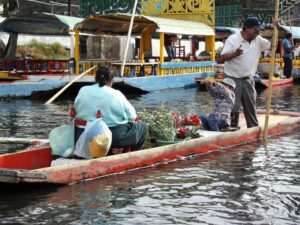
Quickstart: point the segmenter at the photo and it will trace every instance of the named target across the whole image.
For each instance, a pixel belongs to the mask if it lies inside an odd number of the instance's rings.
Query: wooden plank
[[[43,173],[34,172],[23,170],[10,170],[2,169],[0,170],[0,174],[1,176],[22,177],[33,178],[42,179],[46,179],[47,177],[47,175]]]

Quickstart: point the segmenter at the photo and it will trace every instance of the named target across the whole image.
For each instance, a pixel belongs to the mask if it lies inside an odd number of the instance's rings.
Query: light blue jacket
[[[97,111],[100,110],[104,121],[108,126],[108,127],[112,127],[117,125],[124,124],[130,121],[132,121],[137,117],[136,112],[134,108],[131,104],[121,92],[107,86],[99,87],[98,83],[90,86],[85,86],[81,88],[75,100],[74,105],[76,113],[76,117],[82,120],[91,121],[96,119],[97,115]]]

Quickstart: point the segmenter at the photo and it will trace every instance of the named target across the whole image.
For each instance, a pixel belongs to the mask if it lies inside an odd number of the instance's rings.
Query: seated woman
[[[133,120],[137,117],[135,109],[121,92],[112,88],[113,79],[113,75],[111,71],[108,67],[102,66],[97,70],[95,80],[97,84],[82,87],[79,92],[75,100],[74,105],[77,119],[85,121],[92,121],[97,119],[97,114],[101,113],[102,118],[112,132],[112,140],[111,149],[118,148],[125,148],[129,147],[133,150],[137,150],[141,149],[146,139],[148,131],[148,124],[141,122],[133,123]],[[84,128],[77,127],[75,131],[75,142],[78,139]],[[107,154],[111,154],[111,151]]]

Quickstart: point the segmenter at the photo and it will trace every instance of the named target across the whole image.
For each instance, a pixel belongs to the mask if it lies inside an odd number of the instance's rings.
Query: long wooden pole
[[[38,139],[22,138],[6,137],[0,137],[0,144],[29,144],[33,145],[44,144],[48,144],[49,142],[49,140],[47,139]]]
[[[267,91],[266,113],[265,117],[265,121],[263,135],[263,139],[265,143],[266,144],[267,144],[268,128],[269,119],[270,109],[272,97],[272,82],[274,70],[275,61],[276,47],[278,36],[278,30],[277,25],[278,24],[274,24],[273,30],[272,43],[272,52],[270,69],[269,74],[269,83]],[[279,12],[279,0],[275,0],[275,15],[273,20],[277,23],[278,22]]]
[[[127,56],[129,44],[132,30],[134,19],[135,14],[137,6],[137,4],[138,0],[135,0],[134,5],[132,12],[131,20],[130,23],[128,33],[126,45],[123,58],[121,66],[121,78],[124,74],[124,69]]]
[[[44,104],[47,104],[45,105],[50,104],[60,95],[71,85],[76,81],[86,74],[88,73],[97,67],[96,65],[92,67],[82,73],[81,74],[77,76],[66,85],[59,91],[50,99]]]

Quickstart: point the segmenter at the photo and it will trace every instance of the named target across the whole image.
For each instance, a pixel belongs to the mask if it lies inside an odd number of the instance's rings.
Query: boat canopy
[[[216,26],[215,29],[215,39],[217,40],[221,40],[225,39],[232,34],[237,32],[241,31],[241,28],[232,27]]]
[[[0,25],[0,32],[15,33],[21,34],[38,35],[69,35],[70,29],[73,29],[74,25],[83,20],[82,18],[66,16],[52,14],[46,13],[40,13],[36,14],[33,14],[29,16],[24,16],[8,18],[3,21]]]
[[[215,34],[216,40],[227,38],[230,34],[231,34],[241,30],[241,28],[229,27],[217,26],[216,25],[215,30],[216,36]],[[285,26],[281,25],[278,30],[279,38],[284,38],[285,34],[288,32],[292,33],[293,39],[299,39],[300,41],[300,27],[290,26]],[[261,35],[266,38],[271,38],[273,33],[273,26],[271,25],[267,25],[263,28],[265,29],[261,31]]]
[[[286,26],[280,25],[278,29],[278,37],[282,39],[286,36],[284,35],[289,32],[292,33],[293,39],[297,39],[300,40],[300,27],[290,26]],[[267,38],[271,38],[273,33],[273,26],[271,25],[267,25],[261,33],[262,36]]]
[[[280,26],[287,32],[293,33],[292,34],[293,39],[299,39],[300,41],[300,27],[290,26]]]
[[[215,34],[213,29],[209,26],[203,23],[198,22],[178,20],[165,18],[156,17],[140,15],[135,15],[134,19],[134,23],[132,29],[132,35],[140,35],[146,27],[153,27],[157,32],[161,32],[173,34],[191,35],[204,36],[214,36]],[[124,14],[119,13],[115,14],[111,14],[91,16],[86,18],[75,26],[75,29],[82,31],[80,32],[88,33],[108,35],[127,35],[130,24],[131,14]]]

